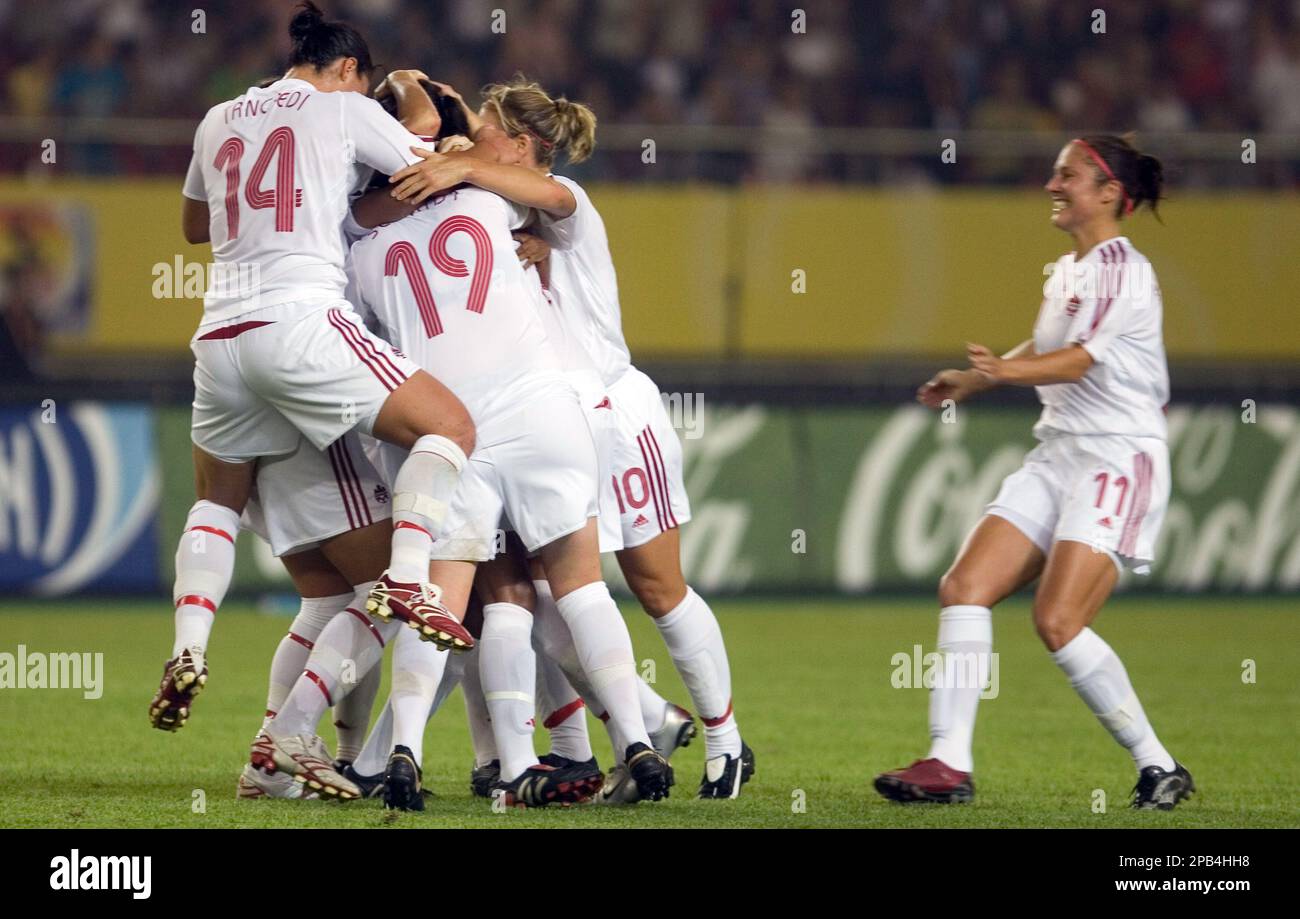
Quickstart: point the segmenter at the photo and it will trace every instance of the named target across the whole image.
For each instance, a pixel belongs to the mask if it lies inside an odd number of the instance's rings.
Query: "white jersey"
[[[571,353],[585,352],[594,363],[605,385],[609,386],[621,379],[631,366],[631,358],[623,333],[616,274],[603,221],[586,192],[573,180],[559,176],[551,176],[572,191],[577,205],[574,214],[559,220],[541,215],[539,228],[541,237],[552,246],[551,263],[551,286],[558,315],[576,344]]]
[[[539,314],[541,289],[536,270],[526,271],[519,263],[512,234],[527,218],[528,210],[487,191],[463,187],[430,199],[409,216],[378,228],[352,245],[352,259],[362,303],[372,312],[384,336],[456,394],[478,423],[515,408],[535,389],[540,374],[563,383],[562,365],[548,342]]]
[[[1051,352],[1078,342],[1095,360],[1080,382],[1036,386],[1043,410],[1033,432],[1040,441],[1063,434],[1166,438],[1165,406],[1169,398],[1169,381],[1162,332],[1162,298],[1151,263],[1123,236],[1099,243],[1079,261],[1071,252],[1059,258],[1045,287],[1045,294],[1034,330],[1034,343],[1037,353]]]
[[[346,247],[341,228],[352,192],[368,179],[371,167],[389,175],[418,159],[409,149],[425,145],[370,98],[355,92],[320,92],[303,80],[283,79],[266,88],[251,88],[239,97],[211,108],[196,131],[193,155],[182,192],[186,197],[208,203],[214,263],[205,300],[203,324],[231,319],[249,311],[294,301],[336,301],[344,297]]]

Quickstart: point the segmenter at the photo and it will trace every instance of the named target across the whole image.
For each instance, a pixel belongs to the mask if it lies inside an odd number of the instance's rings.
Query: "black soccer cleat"
[[[491,799],[493,790],[500,785],[500,760],[493,760],[489,763],[481,766],[476,766],[471,770],[470,785],[471,792],[474,796]]]
[[[1189,798],[1195,789],[1192,777],[1185,767],[1175,761],[1175,769],[1171,772],[1154,765],[1142,769],[1137,782],[1132,791],[1133,798],[1131,806],[1137,809],[1148,809],[1171,810],[1181,801]]]
[[[407,746],[397,745],[390,756],[386,771],[383,777],[383,798],[385,808],[391,810],[424,811],[424,800],[421,791],[421,771],[414,758],[412,751]]]
[[[360,774],[350,763],[345,763],[338,771],[346,778],[353,782],[361,791],[361,798],[375,798],[383,796],[384,777],[382,773],[368,776]]]
[[[697,795],[697,799],[731,799],[739,797],[741,788],[756,772],[754,753],[742,740],[742,749],[739,758],[724,754],[706,761],[705,771]]]
[[[594,756],[586,761],[580,761],[572,759],[556,753],[548,753],[540,758],[541,764],[557,768],[561,768],[573,766],[580,766],[585,767],[596,772],[600,772],[600,768]]]
[[[512,781],[507,783],[499,783],[493,791],[493,797],[500,796],[507,807],[524,808],[542,807],[554,804],[567,806],[585,801],[594,795],[601,787],[603,780],[600,770],[589,762],[560,767],[539,764],[528,768]]]
[[[674,772],[667,760],[652,748],[638,741],[627,748],[625,759],[627,768],[638,789],[641,800],[657,801],[668,797],[670,788],[675,783]]]

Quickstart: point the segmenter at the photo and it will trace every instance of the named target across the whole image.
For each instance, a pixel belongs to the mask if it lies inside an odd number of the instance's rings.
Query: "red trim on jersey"
[[[288,635],[289,638],[310,650],[314,648],[314,643],[304,637],[290,631]]]
[[[644,439],[647,428],[637,436],[637,442],[642,454],[648,477],[648,490],[652,499],[661,532],[668,529],[660,504],[656,472],[652,463],[647,445]]]
[[[186,532],[191,532],[196,530],[211,533],[227,540],[233,545],[235,541],[233,536],[229,533],[221,529],[204,525],[196,525],[187,529]]]
[[[662,453],[656,437],[652,429],[647,427],[646,432],[656,458],[661,479],[665,504],[665,512],[671,527],[677,527],[678,523],[672,510],[666,467],[662,457]]]
[[[565,721],[575,713],[584,708],[585,704],[581,698],[576,698],[569,703],[556,710],[544,719],[543,726],[549,731]]]
[[[317,674],[310,670],[304,670],[303,675],[310,680],[317,686],[324,696],[328,706],[332,707],[334,704],[330,693],[325,683]]]
[[[1117,263],[1122,266],[1126,263],[1126,251],[1122,244],[1116,243],[1106,248],[1102,254],[1104,264],[1113,265]],[[1109,296],[1104,303],[1100,302],[1088,331],[1087,338],[1091,339],[1110,309],[1115,298]],[[1122,287],[1123,283],[1122,267],[1116,283]],[[1115,291],[1122,295],[1123,291]]]
[[[198,338],[199,341],[221,340],[232,339],[244,333],[253,329],[273,324],[273,321],[248,321],[221,327]]]
[[[394,526],[394,530],[401,529],[415,529],[422,533],[432,541],[434,540],[434,537],[424,528],[414,523],[407,521],[398,521]]]
[[[720,716],[716,718],[709,718],[701,715],[701,719],[706,727],[718,727],[724,723],[731,717],[733,709],[732,701],[729,699],[726,711]]]
[[[355,617],[367,627],[373,637],[378,643],[382,650],[385,646],[385,642],[378,630],[368,617],[364,614],[356,610],[349,607],[345,611],[351,614]]]
[[[1149,508],[1153,467],[1153,461],[1147,453],[1138,453],[1133,457],[1136,481],[1136,488],[1128,516],[1124,525],[1118,547],[1119,554],[1131,557],[1136,551],[1136,545],[1142,522]]]
[[[395,390],[406,378],[387,354],[380,352],[369,338],[363,335],[355,325],[344,317],[339,309],[329,309],[327,318],[360,359],[390,392]]]
[[[184,595],[176,601],[175,606],[178,610],[181,606],[189,605],[204,608],[215,614],[217,610],[217,606],[211,599],[198,595]]]

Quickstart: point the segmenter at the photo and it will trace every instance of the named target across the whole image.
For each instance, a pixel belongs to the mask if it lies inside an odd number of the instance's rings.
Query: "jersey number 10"
[[[471,277],[471,273],[463,260],[451,256],[446,245],[453,234],[462,232],[470,236],[475,248],[475,262],[469,288],[466,310],[482,314],[486,300],[493,267],[493,251],[487,229],[479,222],[462,214],[445,219],[437,228],[429,240],[428,251],[434,267],[444,274],[453,278]],[[416,249],[409,241],[399,241],[389,248],[385,261],[385,277],[397,277],[400,269],[404,270],[422,320],[428,338],[442,334],[443,328],[433,294]]]

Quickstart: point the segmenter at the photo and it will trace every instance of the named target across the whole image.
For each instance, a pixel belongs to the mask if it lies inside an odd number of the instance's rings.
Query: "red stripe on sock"
[[[204,525],[197,525],[192,527],[188,528],[186,532],[191,532],[197,530],[214,534],[224,538],[233,545],[235,541],[233,537],[227,532],[218,528]]]
[[[726,710],[720,717],[714,718],[709,718],[701,715],[701,719],[706,727],[717,727],[723,724],[731,717],[733,709],[732,702],[730,699]]]
[[[581,698],[576,698],[569,703],[553,712],[544,719],[543,726],[548,730],[552,729],[565,721],[571,716],[582,709],[585,704]]]
[[[328,706],[333,707],[333,703],[331,695],[324,681],[316,674],[309,670],[304,670],[303,675],[316,684],[324,696]]]
[[[217,607],[213,601],[205,597],[197,595],[186,595],[179,598],[175,603],[176,608],[186,605],[191,605],[204,608],[215,614]]]
[[[314,642],[313,642],[291,631],[287,634],[289,638],[310,650],[314,648]]]
[[[434,538],[426,529],[414,523],[406,521],[399,521],[394,526],[394,530],[407,528],[417,530],[422,533],[432,541]]]
[[[381,648],[385,647],[385,643],[379,631],[371,621],[369,617],[354,609],[349,608],[345,611],[350,613],[360,621],[367,627],[374,638],[379,644]]]

